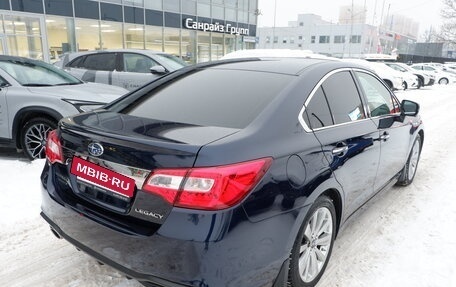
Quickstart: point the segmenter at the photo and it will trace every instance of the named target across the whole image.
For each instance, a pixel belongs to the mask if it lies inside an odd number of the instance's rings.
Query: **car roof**
[[[68,55],[72,58],[74,58],[78,56],[85,55],[101,53],[116,53],[114,52],[121,53],[135,53],[147,55],[163,55],[167,54],[167,53],[159,51],[140,49],[109,49],[105,50],[93,50],[89,51],[77,52],[68,53],[67,55]]]
[[[327,66],[328,70],[340,68],[358,68],[367,70],[366,68],[355,63],[349,63],[336,60],[330,58],[324,59],[302,58],[259,57],[255,58],[243,58],[223,60],[198,64],[189,68],[192,69],[202,68],[219,69],[225,69],[249,71],[253,71],[285,74],[294,75],[299,75],[310,68],[324,65]]]

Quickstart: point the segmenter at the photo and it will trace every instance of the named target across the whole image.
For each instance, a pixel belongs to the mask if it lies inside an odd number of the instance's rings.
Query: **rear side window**
[[[344,72],[339,72],[332,75],[322,84],[322,89],[328,101],[330,109],[332,113],[335,125],[354,121],[366,118],[359,94],[354,81],[349,71],[342,71]]]
[[[329,108],[326,98],[321,87],[315,92],[315,93],[307,105],[306,108],[306,114],[303,115],[305,123],[306,121],[307,126],[313,129],[329,126],[334,124]],[[308,118],[305,118],[307,113]]]
[[[81,56],[77,58],[70,63],[69,62],[68,67],[79,68],[79,67],[83,67],[83,63],[85,58],[85,56]]]
[[[101,53],[99,54],[87,55],[82,66],[87,69],[92,70],[108,71],[112,71],[115,70],[116,66],[116,53]]]
[[[266,106],[295,78],[289,75],[250,71],[214,69],[203,69],[189,74],[143,96],[119,112],[135,116],[165,121],[206,126],[217,126],[231,128],[244,128],[263,111]],[[121,107],[125,104],[121,101],[112,108],[116,111],[116,106]]]

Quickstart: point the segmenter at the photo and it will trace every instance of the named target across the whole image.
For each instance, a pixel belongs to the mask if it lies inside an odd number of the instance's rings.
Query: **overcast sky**
[[[339,7],[345,5],[351,5],[351,0],[318,0],[314,1],[306,0],[259,0],[259,8],[263,14],[259,16],[258,23],[260,27],[267,26],[273,27],[274,21],[274,3],[277,2],[276,17],[276,27],[287,26],[288,21],[293,21],[297,19],[297,14],[313,13],[321,16],[326,20],[337,22],[339,13]],[[414,19],[420,23],[420,35],[431,26],[438,26],[441,22],[440,15],[440,11],[442,7],[442,0],[354,0],[354,4],[362,5],[366,4],[367,14],[367,23],[370,24],[374,23],[375,25],[379,24],[383,7],[385,16],[389,7],[390,13],[395,13],[404,15]]]

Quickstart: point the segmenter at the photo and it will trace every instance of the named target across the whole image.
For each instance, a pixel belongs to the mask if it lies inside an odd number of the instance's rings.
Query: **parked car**
[[[407,185],[414,179],[424,138],[424,132],[417,103],[405,100],[401,103],[379,77],[368,69],[355,64],[324,59],[283,59],[250,58],[207,63],[185,68],[165,76],[98,110],[62,119],[57,130],[52,131],[47,142],[47,162],[42,173],[42,217],[50,224],[52,232],[104,263],[149,286],[315,286],[322,275],[330,257],[336,235],[346,219],[376,194],[394,184]]]
[[[82,81],[94,82],[113,85],[122,87],[128,90],[133,90],[142,86],[164,74],[177,70],[187,65],[184,61],[172,55],[166,53],[147,50],[119,49],[121,50],[110,50],[81,52],[66,54],[61,61],[56,62],[54,65],[65,70]]]
[[[347,59],[342,59],[342,61],[355,63],[363,66],[372,70],[376,73],[381,77],[391,90],[402,90],[405,88],[404,81],[404,76],[403,74],[385,66],[383,64],[375,62],[370,62],[366,60],[361,59],[357,59],[345,58]]]
[[[420,88],[423,86],[430,86],[434,84],[435,82],[435,76],[429,73],[425,73],[424,71],[420,71],[412,68],[405,64],[397,62],[385,62],[384,64],[398,71],[405,73],[405,72],[412,73],[417,77],[418,77],[418,84],[415,88]]]
[[[111,101],[128,92],[124,88],[92,83],[84,83],[67,73],[53,66],[41,61],[18,57],[8,56],[0,56],[0,145],[15,147],[23,150],[26,156],[31,159],[46,157],[44,153],[45,140],[49,131],[56,128],[58,120],[66,116],[100,107],[106,103]]]
[[[425,71],[425,72],[434,74],[436,78],[436,82],[439,84],[445,85],[451,83],[456,83],[456,76],[443,70],[439,68],[435,65],[423,64],[424,63],[420,64],[415,64],[411,65],[411,68],[418,70]]]

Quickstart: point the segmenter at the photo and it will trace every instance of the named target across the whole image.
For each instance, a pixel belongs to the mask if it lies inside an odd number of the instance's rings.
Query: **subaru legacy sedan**
[[[250,58],[207,63],[185,68],[170,74],[98,110],[62,119],[57,129],[49,135],[46,148],[47,162],[42,173],[42,215],[58,238],[63,238],[102,263],[110,265],[147,286],[239,287],[282,286],[314,286],[320,279],[328,263],[337,233],[348,217],[379,192],[395,184],[408,186],[414,179],[424,138],[424,132],[417,103],[405,100],[400,102],[376,74],[356,64],[325,59]]]

